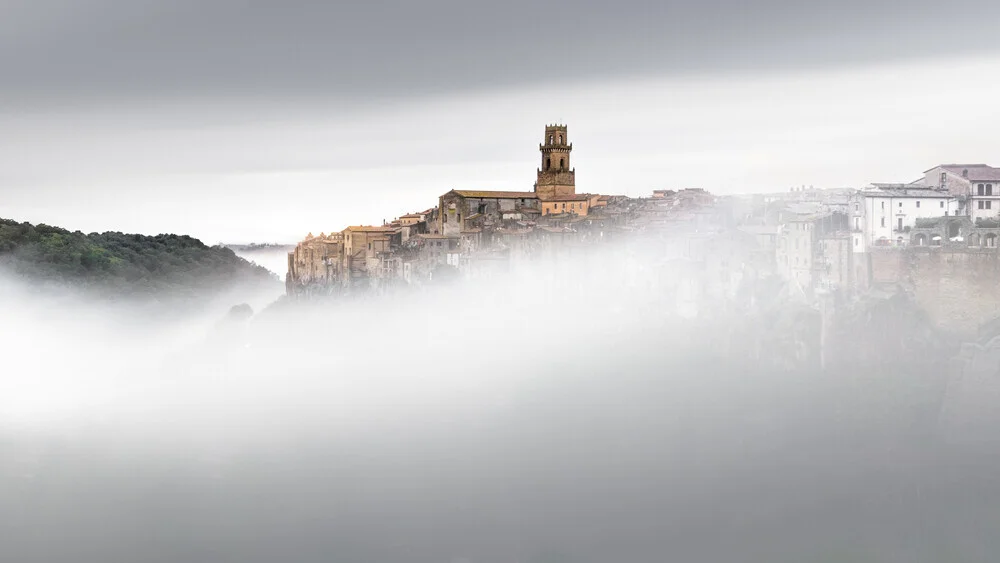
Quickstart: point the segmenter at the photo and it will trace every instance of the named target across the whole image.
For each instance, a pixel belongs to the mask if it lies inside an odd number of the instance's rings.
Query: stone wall
[[[913,294],[915,300],[938,324],[947,329],[969,334],[975,333],[982,325],[1000,317],[1000,254],[994,249],[911,248],[905,249],[872,249],[871,258],[873,283],[880,285],[896,285]]]

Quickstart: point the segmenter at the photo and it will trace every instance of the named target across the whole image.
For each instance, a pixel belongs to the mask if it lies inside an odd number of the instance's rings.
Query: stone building
[[[537,171],[537,180],[534,187],[534,191],[540,200],[553,199],[557,197],[572,196],[576,194],[575,179],[575,170],[571,167],[570,158],[573,144],[568,141],[567,125],[546,125],[543,141],[539,146],[541,154],[541,166]]]
[[[853,274],[853,256],[843,256],[843,253],[853,254],[850,250],[847,215],[843,213],[817,212],[790,216],[780,228],[777,235],[776,264],[778,273],[787,279],[807,296],[819,285],[825,285],[833,279],[843,281]]]
[[[286,293],[291,294],[313,292],[326,287],[331,287],[340,283],[343,275],[343,233],[321,234],[317,237],[309,233],[304,240],[298,244],[293,252],[288,253],[288,259],[286,279]]]
[[[392,248],[393,236],[399,234],[398,230],[391,227],[359,226],[350,226],[342,231],[344,248],[343,259],[343,270],[345,277],[345,282],[352,285],[363,278],[367,278],[369,271],[373,270],[379,260],[379,254],[387,252]]]
[[[534,192],[485,191],[453,190],[439,197],[439,208],[438,231],[441,235],[459,237],[463,231],[487,225],[494,225],[502,223],[505,215],[514,214],[530,209],[538,209],[538,198]]]

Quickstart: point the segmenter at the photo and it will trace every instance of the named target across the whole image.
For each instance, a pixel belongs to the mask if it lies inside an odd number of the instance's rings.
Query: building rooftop
[[[862,190],[861,194],[876,197],[892,197],[933,198],[937,197],[944,198],[955,197],[947,191],[939,188],[919,185],[905,184],[890,184],[874,183],[870,189]]]
[[[494,199],[537,199],[537,195],[533,192],[499,191],[486,191],[464,190],[453,190],[448,193],[455,193],[463,197],[471,198]]]
[[[390,232],[395,230],[395,228],[388,226],[381,226],[377,227],[373,226],[350,226],[345,229],[345,231],[356,232]]]

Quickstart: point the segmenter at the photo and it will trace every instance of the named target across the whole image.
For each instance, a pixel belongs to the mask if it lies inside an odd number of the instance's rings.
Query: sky
[[[793,186],[860,187],[869,182],[910,181],[939,162],[993,162],[991,124],[1000,114],[1000,46],[990,25],[1000,13],[999,5],[953,1],[944,15],[938,3],[849,1],[833,3],[717,0],[709,2],[481,2],[391,0],[355,3],[161,0],[0,0],[0,187],[0,216],[82,230],[193,234],[209,243],[296,242],[309,232],[332,231],[354,224],[373,224],[431,206],[450,188],[531,190],[539,160],[537,148],[545,123],[567,123],[579,191],[642,195],[661,188],[701,187],[720,194],[786,190]]]

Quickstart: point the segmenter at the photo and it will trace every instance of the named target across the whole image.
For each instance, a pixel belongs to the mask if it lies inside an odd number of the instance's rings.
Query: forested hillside
[[[235,287],[276,287],[281,285],[276,276],[264,268],[238,257],[232,250],[219,246],[209,246],[190,236],[167,234],[151,236],[113,232],[85,234],[43,224],[35,225],[0,218],[0,271],[35,286],[62,286],[82,289],[110,298],[126,298],[189,299],[208,298]]]

